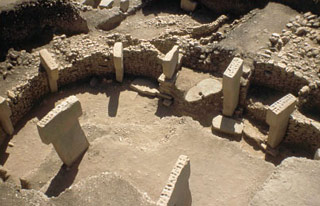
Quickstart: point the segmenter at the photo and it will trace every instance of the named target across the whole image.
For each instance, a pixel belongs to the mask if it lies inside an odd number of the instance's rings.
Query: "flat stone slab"
[[[320,197],[319,193],[320,189],[320,165],[319,161],[310,160],[303,158],[286,158],[276,169],[266,181],[263,185],[260,191],[257,192],[252,199],[249,205],[252,206],[263,206],[286,205],[294,206],[311,205],[320,205]]]
[[[158,89],[158,85],[155,83],[147,79],[141,78],[137,78],[130,84],[130,88],[136,91],[141,94],[154,97],[158,95],[160,93]]]
[[[243,130],[243,123],[230,118],[222,116],[223,115],[219,115],[215,117],[214,117],[212,121],[212,129],[216,131],[228,134],[235,135],[241,135]]]
[[[188,102],[195,102],[200,101],[204,98],[206,98],[210,96],[221,92],[222,90],[222,83],[219,81],[215,79],[209,78],[210,79],[205,79],[200,82],[195,86],[190,89],[186,94],[185,99]]]
[[[99,5],[99,8],[103,9],[104,8],[109,9],[110,7],[111,9],[114,3],[114,0],[102,0]]]

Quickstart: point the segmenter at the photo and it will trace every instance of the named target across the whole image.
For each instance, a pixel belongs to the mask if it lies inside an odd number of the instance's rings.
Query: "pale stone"
[[[317,152],[316,150],[314,157],[314,160],[320,160],[320,148],[318,150],[317,148]]]
[[[118,82],[122,82],[123,80],[124,73],[123,58],[123,46],[122,42],[117,42],[114,44],[113,57],[114,63],[116,75],[116,79]]]
[[[291,94],[289,94],[272,104],[269,108],[267,112],[266,121],[269,124],[270,128],[269,127],[268,142],[267,140],[268,145],[274,148],[280,144],[284,137],[286,132],[289,120],[290,115],[295,109],[295,108],[297,101],[296,97]]]
[[[14,131],[14,128],[10,117],[12,114],[11,109],[6,101],[7,100],[0,96],[0,123],[2,127],[7,134],[12,135]]]
[[[177,66],[179,59],[179,46],[175,45],[165,56],[162,61],[162,65],[163,71],[164,74],[167,79],[172,79],[172,78],[176,71]]]
[[[158,95],[159,94],[158,85],[151,81],[146,79],[141,78],[137,78],[130,84],[130,88],[144,95],[146,95],[154,97]]]
[[[114,0],[102,0],[99,5],[99,8],[103,8],[101,9],[106,8],[108,8],[106,9],[112,8],[113,4],[114,4]]]
[[[127,11],[129,8],[130,1],[128,0],[120,0],[120,10],[123,12],[127,12]]]
[[[232,116],[237,106],[239,101],[240,85],[240,80],[242,75],[243,61],[242,59],[235,57],[237,58],[234,58],[225,71],[223,75],[223,115],[230,116]]]
[[[43,49],[39,52],[40,56],[41,64],[45,69],[47,74],[49,85],[51,92],[57,92],[58,90],[57,79],[58,81],[59,75],[58,70],[58,66],[56,62],[53,58],[51,53],[46,49]]]
[[[88,148],[89,144],[82,129],[81,128],[78,119],[82,114],[82,110],[81,105],[78,99],[74,96],[70,96],[64,101],[58,105],[45,116],[42,120],[37,123],[38,132],[43,143],[48,144],[52,143],[56,151],[61,159],[66,165],[71,166],[74,161]]]
[[[181,0],[180,6],[182,10],[183,9],[185,11],[189,12],[193,12],[195,10],[197,6],[197,2],[196,1],[188,0]]]
[[[190,168],[190,161],[188,157],[184,155],[181,155],[175,165],[169,177],[167,184],[163,190],[157,203],[158,206],[191,206],[192,198],[191,199],[191,194],[189,186]]]
[[[210,96],[218,93],[222,91],[222,85],[220,81],[210,78],[209,79],[205,79],[200,82],[195,86],[190,89],[186,94],[185,99],[188,102],[194,102],[199,101]]]
[[[166,77],[164,73],[163,73],[159,76],[158,81],[159,83],[170,87],[174,86],[177,79],[179,75],[179,73],[175,73],[177,74],[173,76],[174,77],[170,79],[166,78]]]
[[[212,121],[212,129],[217,131],[233,135],[241,135],[243,130],[243,123],[230,118],[222,116],[223,115],[219,115],[215,117],[214,117]]]

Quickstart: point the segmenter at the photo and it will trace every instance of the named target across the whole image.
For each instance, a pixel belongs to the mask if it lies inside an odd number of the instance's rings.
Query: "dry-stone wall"
[[[319,148],[320,148],[320,123],[311,119],[304,117],[300,114],[295,113],[290,117],[289,122],[289,124],[286,137],[285,136],[284,142],[296,145],[297,146],[302,146],[308,149],[312,154]]]
[[[39,72],[39,73],[32,77],[30,77],[26,83],[14,88],[13,89],[8,91],[8,102],[12,112],[11,121],[12,119],[13,124],[16,124],[22,117],[28,113],[41,97],[42,97],[49,92],[49,87],[47,77],[44,71]]]
[[[254,64],[254,70],[252,82],[253,84],[258,85],[264,86],[288,93],[292,93],[297,95],[300,89],[304,86],[309,84],[307,79],[305,79],[302,73],[294,71],[293,69],[289,68],[284,65],[280,63],[276,63],[272,60],[266,62],[262,60],[263,61],[256,61]]]

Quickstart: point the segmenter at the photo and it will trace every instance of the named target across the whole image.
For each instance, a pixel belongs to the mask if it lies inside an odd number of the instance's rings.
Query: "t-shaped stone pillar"
[[[42,120],[37,123],[38,132],[43,143],[48,144],[52,143],[56,151],[61,159],[67,166],[71,166],[74,161],[88,148],[89,144],[82,129],[81,128],[78,119],[82,114],[82,110],[81,105],[78,99],[74,96],[69,96],[65,101],[58,105],[45,116]]]
[[[289,94],[272,104],[269,108],[267,112],[266,121],[270,126],[269,130],[268,139],[267,141],[268,145],[274,148],[280,144],[284,137],[286,132],[289,120],[290,114],[294,111],[296,103],[296,97],[291,94]]]
[[[175,45],[165,56],[162,61],[162,65],[163,71],[164,74],[167,79],[172,79],[173,75],[175,74],[177,65],[179,60],[179,46]]]
[[[232,62],[230,63],[228,67],[225,71],[223,75],[223,115],[228,116],[232,116],[238,104],[239,100],[240,85],[240,81],[242,74],[243,64],[243,60],[239,58],[235,57],[237,58],[233,58]]]
[[[178,160],[175,165],[169,177],[168,183],[167,184],[163,190],[157,203],[157,206],[191,206],[191,194],[189,186],[190,168],[190,161],[188,157],[184,155],[180,155]]]
[[[123,80],[124,73],[123,56],[123,44],[120,42],[116,42],[114,45],[113,55],[113,59],[115,68],[116,75],[116,79],[118,82],[122,82]]]
[[[11,109],[6,101],[7,100],[0,96],[0,123],[4,130],[7,134],[12,135],[14,131],[14,128],[11,120],[10,117],[12,114]]]
[[[58,81],[59,75],[58,70],[58,66],[56,62],[53,58],[51,53],[49,53],[47,49],[43,49],[39,52],[40,56],[41,64],[45,69],[47,74],[49,85],[51,92],[57,92],[58,90],[57,79]]]

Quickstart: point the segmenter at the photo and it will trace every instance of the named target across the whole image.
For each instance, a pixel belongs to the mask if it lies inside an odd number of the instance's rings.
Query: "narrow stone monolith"
[[[189,186],[190,168],[190,161],[188,157],[184,155],[181,155],[175,165],[169,177],[167,184],[163,190],[157,203],[157,206],[191,206],[192,198],[191,199],[191,194]]]
[[[70,96],[64,101],[58,105],[45,116],[42,120],[37,123],[38,132],[43,143],[48,144],[52,143],[61,160],[68,166],[70,166],[85,152],[89,145],[84,133],[79,123],[78,119],[82,114],[82,110],[81,105],[78,99],[74,96]]]
[[[237,58],[234,58],[225,71],[223,75],[223,115],[228,116],[232,116],[237,106],[239,101],[240,85],[240,80],[242,75],[243,61],[242,59],[235,57]]]
[[[268,138],[267,142],[270,147],[274,148],[280,144],[284,137],[286,132],[289,120],[289,118],[291,114],[295,109],[296,104],[297,100],[296,97],[291,94],[288,94],[274,103],[270,106],[267,112],[266,121],[269,125],[270,126],[269,131]]]
[[[58,81],[59,76],[58,69],[58,65],[52,56],[52,55],[47,49],[43,49],[39,52],[40,56],[41,64],[45,69],[47,74],[50,90],[52,92],[57,92],[58,90],[57,79]]]
[[[163,71],[164,74],[167,79],[172,79],[172,78],[176,71],[177,66],[179,59],[179,46],[175,45],[165,56],[162,61],[162,65]]]
[[[8,103],[5,98],[4,98],[0,96],[0,123],[2,127],[7,134],[12,135],[14,131],[14,128],[10,117],[12,114],[11,109],[8,104]]]
[[[116,80],[119,82],[122,82],[123,80],[124,73],[123,56],[123,44],[121,42],[117,42],[114,44],[113,57],[114,63],[116,76]]]

